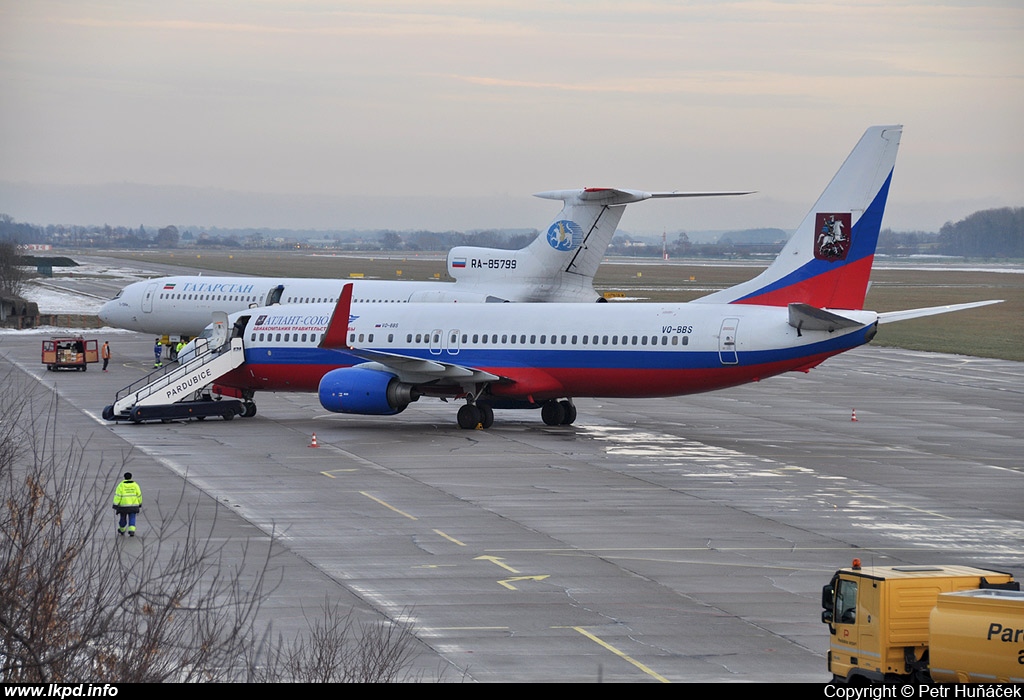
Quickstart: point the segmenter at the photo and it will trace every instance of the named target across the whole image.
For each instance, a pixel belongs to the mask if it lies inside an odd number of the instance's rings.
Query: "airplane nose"
[[[97,315],[102,322],[106,323],[110,323],[110,312],[112,308],[112,302],[108,301],[102,305],[97,313]]]

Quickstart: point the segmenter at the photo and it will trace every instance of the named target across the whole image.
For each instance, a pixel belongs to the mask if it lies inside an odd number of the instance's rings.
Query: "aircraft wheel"
[[[556,426],[563,423],[565,416],[565,409],[561,404],[556,401],[548,401],[542,406],[541,413],[542,419],[545,424],[551,426]]]
[[[565,414],[561,423],[564,425],[571,425],[577,419],[577,409],[570,401],[564,400],[559,402],[563,409]]]
[[[459,408],[457,416],[457,421],[460,428],[465,429],[475,429],[478,423],[481,423],[482,416],[480,410],[474,405],[466,404]]]
[[[248,418],[255,416],[257,412],[257,407],[255,403],[251,402],[246,402],[244,405],[244,410],[241,417]]]
[[[481,415],[480,422],[483,429],[488,429],[493,425],[494,419],[494,413],[492,408],[489,404],[482,403],[477,404],[477,408]]]

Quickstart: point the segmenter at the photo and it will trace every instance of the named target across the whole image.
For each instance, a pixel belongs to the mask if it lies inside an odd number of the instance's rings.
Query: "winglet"
[[[348,349],[347,340],[348,327],[351,319],[351,305],[353,289],[353,283],[347,283],[343,287],[327,329],[318,347],[325,349],[337,349],[341,350]]]

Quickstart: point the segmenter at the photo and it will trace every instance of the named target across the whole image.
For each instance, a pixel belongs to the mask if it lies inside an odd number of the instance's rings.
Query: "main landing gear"
[[[488,429],[493,425],[494,419],[493,407],[486,403],[467,403],[459,408],[457,419],[459,427],[463,429]],[[570,425],[577,419],[577,409],[570,400],[551,400],[544,403],[541,407],[541,416],[544,423],[549,426]]]
[[[544,423],[549,426],[566,425],[572,424],[577,419],[577,408],[568,400],[562,400],[560,401],[552,400],[544,403],[541,409],[541,416]]]
[[[483,403],[468,403],[460,407],[457,416],[458,426],[463,429],[475,429],[479,426],[482,430],[490,428],[494,420],[494,415],[493,410],[489,404]]]

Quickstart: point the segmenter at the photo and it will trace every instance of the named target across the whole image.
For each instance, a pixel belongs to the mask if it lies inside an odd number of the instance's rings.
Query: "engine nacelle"
[[[318,391],[320,403],[326,409],[333,412],[369,415],[393,415],[402,411],[412,402],[418,400],[419,394],[412,385],[402,383],[395,375],[377,370],[362,368],[357,366],[333,370],[322,377]]]

